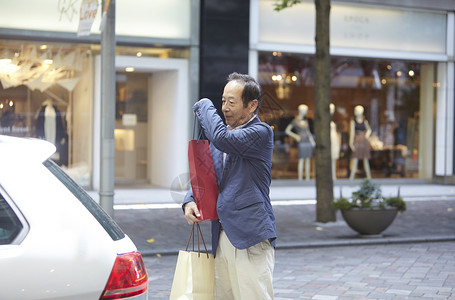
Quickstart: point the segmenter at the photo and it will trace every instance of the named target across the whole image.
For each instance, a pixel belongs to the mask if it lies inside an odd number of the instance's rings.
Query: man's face
[[[230,81],[225,86],[222,98],[222,111],[225,117],[227,124],[234,128],[244,124],[251,119],[257,106],[257,100],[250,101],[246,107],[244,107],[242,96],[244,86],[242,83],[235,81]]]

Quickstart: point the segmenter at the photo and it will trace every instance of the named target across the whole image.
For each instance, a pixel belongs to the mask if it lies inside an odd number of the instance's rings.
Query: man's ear
[[[258,106],[258,101],[259,100],[255,99],[253,100],[252,100],[249,102],[250,112],[253,113],[255,112]]]

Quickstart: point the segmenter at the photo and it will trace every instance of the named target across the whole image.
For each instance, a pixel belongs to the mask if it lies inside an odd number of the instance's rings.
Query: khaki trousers
[[[242,250],[237,249],[231,244],[224,231],[221,231],[215,259],[215,299],[220,300],[252,300],[273,299],[273,271],[275,259],[274,254],[274,249],[268,240],[257,244],[249,248]]]

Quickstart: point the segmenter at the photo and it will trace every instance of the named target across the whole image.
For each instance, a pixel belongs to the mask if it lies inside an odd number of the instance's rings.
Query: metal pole
[[[106,21],[103,32],[101,34],[101,119],[100,168],[100,184],[99,197],[101,207],[112,217],[114,212],[113,206],[114,201],[114,160],[115,142],[114,138],[115,120],[115,52],[116,45],[115,36],[115,0],[111,0],[108,8]]]

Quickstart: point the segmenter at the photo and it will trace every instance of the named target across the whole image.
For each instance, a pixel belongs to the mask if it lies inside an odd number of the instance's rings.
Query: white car
[[[53,162],[49,158],[56,150],[52,144],[42,140],[17,138],[0,135],[0,300],[45,299],[61,300],[122,299],[148,299],[148,275],[140,253],[130,239],[91,197]]]

